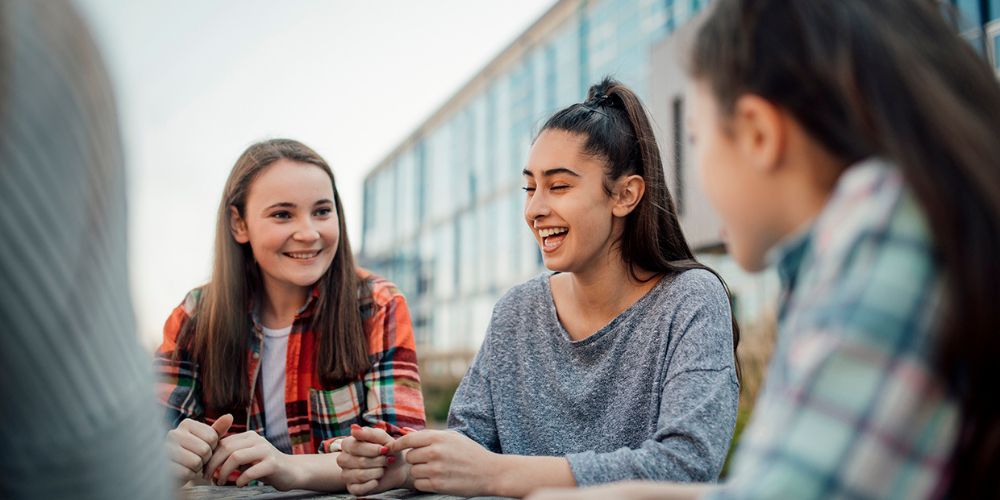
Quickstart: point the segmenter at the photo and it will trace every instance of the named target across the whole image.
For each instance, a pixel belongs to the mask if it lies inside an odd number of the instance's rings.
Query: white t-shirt
[[[291,326],[279,329],[270,329],[263,326],[264,339],[261,356],[261,378],[265,417],[265,438],[279,450],[285,453],[291,453],[291,445],[287,422],[285,406],[285,385],[287,346]]]

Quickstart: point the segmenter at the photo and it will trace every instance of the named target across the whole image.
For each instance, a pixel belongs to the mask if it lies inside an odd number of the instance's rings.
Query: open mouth
[[[314,258],[320,254],[320,250],[312,250],[314,251],[292,252],[286,252],[282,254],[287,257],[291,258],[295,260],[309,260]]]
[[[542,239],[542,247],[545,252],[551,252],[556,250],[562,243],[565,239],[569,229],[565,227],[554,227],[552,228],[543,228],[538,230],[538,234]]]

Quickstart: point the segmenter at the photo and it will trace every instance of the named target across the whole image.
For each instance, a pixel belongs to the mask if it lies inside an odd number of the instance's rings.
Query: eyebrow
[[[270,205],[263,210],[270,210],[276,208],[295,208],[298,206],[296,204],[289,202],[281,202]],[[322,199],[315,202],[314,205],[315,206],[326,204],[333,204],[332,200],[326,199]]]
[[[574,177],[582,177],[577,173],[569,168],[563,167],[557,167],[552,169],[542,170],[542,177],[550,177],[554,175],[561,174],[566,174],[570,175]],[[526,168],[522,170],[522,175],[529,177],[534,177],[533,172],[531,172]]]

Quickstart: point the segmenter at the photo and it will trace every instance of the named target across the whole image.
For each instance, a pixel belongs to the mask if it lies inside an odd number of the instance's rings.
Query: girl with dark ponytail
[[[990,68],[944,19],[941,2],[929,0],[718,0],[696,39],[691,63],[693,124],[703,185],[727,227],[733,256],[747,270],[776,263],[784,285],[777,349],[755,412],[736,453],[732,474],[724,488],[639,484],[542,496],[546,498],[680,498],[706,493],[715,498],[1000,498],[1000,402],[995,395],[1000,347],[1000,181],[1000,88]]]
[[[490,495],[521,497],[542,486],[591,485],[626,479],[654,479],[680,481],[715,481],[721,471],[735,424],[739,390],[734,351],[738,339],[725,285],[717,275],[696,261],[683,236],[666,183],[657,145],[645,109],[630,88],[607,78],[591,88],[587,100],[558,112],[545,123],[535,140],[525,167],[525,220],[539,244],[548,272],[510,290],[496,305],[486,339],[454,397],[448,421],[450,431],[423,431],[407,434],[388,445],[393,452],[404,451],[409,470],[403,481],[370,480],[380,475],[358,459],[358,482],[347,489],[359,495],[404,484],[423,490],[467,496]],[[349,451],[356,443],[348,439],[343,448]],[[354,439],[364,440],[363,430]]]

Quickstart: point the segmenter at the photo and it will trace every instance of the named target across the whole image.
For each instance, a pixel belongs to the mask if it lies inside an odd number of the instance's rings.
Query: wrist
[[[498,454],[490,452],[490,460],[487,461],[489,471],[495,471],[486,475],[486,488],[487,495],[504,497],[515,496],[508,479],[516,476],[515,465],[514,461],[518,457],[508,455]]]
[[[310,469],[307,464],[299,463],[300,459],[305,456],[298,456],[291,454],[282,453],[279,457],[280,467],[284,476],[288,478],[291,489],[308,489],[304,486],[309,482],[308,471]]]

